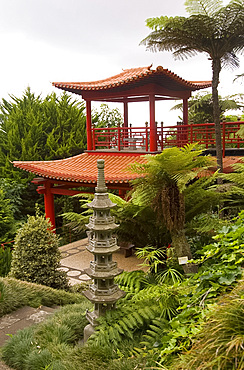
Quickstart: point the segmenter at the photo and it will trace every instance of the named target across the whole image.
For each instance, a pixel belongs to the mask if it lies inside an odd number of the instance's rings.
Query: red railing
[[[147,152],[150,151],[149,146],[149,127],[131,127],[127,128],[119,127],[115,128],[93,128],[92,130],[93,146],[93,150],[100,149],[112,149],[121,151],[122,150],[136,150],[140,149]]]
[[[108,149],[122,151],[136,150],[141,151],[150,152],[150,127],[130,127],[128,128],[119,127],[115,128],[92,128],[93,150],[100,149]],[[174,126],[165,126],[157,127],[156,142],[157,140],[157,150],[159,151],[165,148],[176,146],[181,147],[187,144],[197,142],[204,148],[215,148],[215,134],[214,123],[206,123],[204,124],[178,124]],[[225,154],[225,149],[230,148],[244,148],[244,140],[237,135],[237,132],[244,123],[244,121],[237,122],[221,122],[222,137],[223,157]]]

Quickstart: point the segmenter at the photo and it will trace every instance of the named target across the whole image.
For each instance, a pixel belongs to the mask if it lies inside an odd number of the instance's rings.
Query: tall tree
[[[147,25],[152,31],[142,42],[149,50],[156,51],[173,51],[173,56],[183,59],[197,54],[198,52],[207,54],[212,63],[212,85],[213,107],[213,114],[215,126],[217,163],[220,171],[223,171],[221,133],[219,104],[218,93],[218,87],[221,68],[227,66],[236,67],[240,64],[236,54],[243,51],[244,47],[244,0],[232,0],[228,5],[224,6],[222,0],[185,0],[186,11],[191,15],[188,17],[179,16],[173,17],[164,16],[146,19]]]

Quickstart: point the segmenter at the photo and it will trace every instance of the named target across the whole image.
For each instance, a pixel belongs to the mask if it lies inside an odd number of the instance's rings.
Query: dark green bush
[[[0,246],[0,276],[4,277],[5,276],[9,273],[11,264],[12,257],[11,248],[9,247],[4,247],[4,248]]]
[[[59,243],[58,238],[55,233],[51,230],[51,225],[43,216],[37,215],[35,216],[29,216],[28,220],[18,232],[15,241],[11,268],[9,276],[18,279],[48,286],[59,289],[68,289],[68,280],[65,272],[58,270],[60,266],[60,260]]]

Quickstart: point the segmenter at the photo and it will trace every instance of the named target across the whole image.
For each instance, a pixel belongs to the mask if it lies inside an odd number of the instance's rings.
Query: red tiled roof
[[[154,70],[150,67],[141,67],[122,70],[124,71],[112,77],[100,80],[88,82],[52,82],[53,86],[63,89],[70,89],[83,91],[92,90],[106,90],[111,89],[122,86],[129,85],[133,83],[139,82],[148,78],[155,77],[165,77],[170,80],[192,91],[204,88],[211,87],[211,81],[188,81],[183,79],[174,73],[167,69],[165,69],[161,66],[159,66]]]
[[[84,153],[79,155],[60,160],[46,161],[14,161],[13,165],[19,168],[35,174],[44,178],[85,184],[88,183],[96,183],[97,179],[97,159],[105,159],[105,177],[106,183],[129,183],[129,181],[141,176],[128,170],[128,165],[135,162],[143,164],[147,161],[144,155],[126,154],[119,153],[115,154],[105,153]],[[242,161],[242,157],[227,157],[223,159],[224,173],[233,172],[233,168],[232,165]],[[215,172],[217,167],[212,167],[209,172]]]
[[[113,155],[104,153],[98,154],[84,153],[79,155],[60,160],[46,161],[13,161],[14,166],[42,177],[57,180],[81,183],[96,183],[97,179],[97,159],[105,159],[105,175],[106,183],[127,183],[131,180],[139,176],[131,172],[127,169],[128,165],[134,162],[145,163],[145,158],[141,155],[117,155],[113,153]]]

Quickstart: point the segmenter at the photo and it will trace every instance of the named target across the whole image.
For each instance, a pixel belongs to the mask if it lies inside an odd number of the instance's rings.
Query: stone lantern
[[[86,205],[93,210],[93,214],[90,218],[87,226],[88,230],[88,243],[87,250],[91,252],[94,256],[94,260],[90,264],[90,268],[85,270],[86,274],[93,279],[93,284],[90,285],[88,290],[84,292],[85,297],[89,299],[94,305],[94,312],[87,311],[86,317],[90,323],[84,328],[84,343],[94,331],[96,324],[96,319],[108,310],[114,309],[117,300],[126,294],[119,289],[118,285],[114,283],[114,278],[124,270],[117,267],[117,262],[112,260],[112,254],[118,250],[117,240],[114,235],[115,229],[119,226],[114,223],[114,218],[110,214],[110,209],[116,206],[109,198],[105,184],[104,169],[104,160],[97,160],[98,176],[94,199],[91,203]]]

